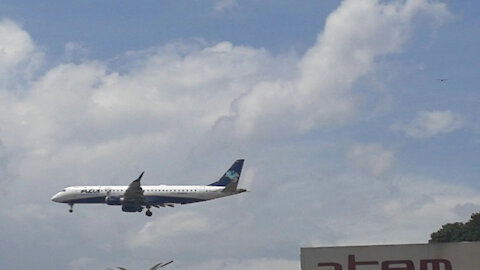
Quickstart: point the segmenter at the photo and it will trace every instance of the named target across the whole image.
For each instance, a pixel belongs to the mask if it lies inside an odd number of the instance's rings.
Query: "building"
[[[352,246],[338,247],[323,247],[301,248],[301,269],[304,270],[480,270],[480,242],[461,242],[459,243],[413,244],[397,245]]]

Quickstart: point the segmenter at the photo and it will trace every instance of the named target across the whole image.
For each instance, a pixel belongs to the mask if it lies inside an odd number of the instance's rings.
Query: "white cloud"
[[[8,161],[8,157],[7,154],[6,149],[2,141],[0,139],[0,167],[3,172],[6,169]]]
[[[252,259],[250,260],[243,260],[239,261],[231,260],[221,260],[213,261],[201,264],[196,266],[195,269],[200,270],[253,270],[266,269],[285,270],[300,269],[300,263],[299,261],[279,259]]]
[[[420,14],[427,14],[437,19],[450,17],[445,5],[429,1],[397,1],[386,4],[375,0],[348,0],[342,2],[341,6],[328,17],[324,31],[318,36],[316,44],[309,49],[298,64],[298,70],[293,71],[297,76],[293,80],[278,79],[259,83],[238,100],[234,112],[235,128],[240,135],[245,136],[256,133],[269,132],[269,134],[291,132],[292,129],[303,132],[322,127],[343,123],[351,119],[357,110],[357,97],[352,88],[357,80],[371,72],[375,67],[375,59],[382,56],[399,52],[407,40],[413,23],[413,18]]]
[[[48,214],[52,214],[44,210],[41,206],[31,203],[27,203],[25,204],[17,205],[15,206],[7,212],[6,213],[9,217],[17,220],[20,222],[25,222],[27,219],[31,221],[36,220],[43,220],[48,218]]]
[[[386,176],[380,179],[348,173],[338,175],[330,184],[336,188],[331,187],[321,193],[317,193],[318,197],[323,197],[321,205],[325,205],[312,211],[321,212],[324,219],[318,223],[319,235],[312,234],[311,243],[303,246],[316,245],[359,245],[427,242],[431,233],[437,230],[445,223],[468,219],[469,213],[457,209],[470,204],[477,205],[480,201],[480,193],[468,187],[442,182],[441,180],[415,176],[401,175]],[[334,236],[333,240],[328,238],[327,235]],[[341,208],[332,207],[341,204]]]
[[[34,50],[34,46],[29,34],[23,30],[15,23],[9,20],[2,20],[0,23],[0,68],[2,68],[2,71],[12,68],[26,59]]]
[[[458,211],[459,207],[471,204],[479,205],[480,201],[480,194],[466,187],[459,186],[441,182],[437,180],[429,179],[421,179],[414,177],[406,177],[395,184],[398,194],[390,199],[380,206],[380,211],[392,224],[396,224],[403,228],[401,233],[395,236],[397,242],[403,241],[404,243],[409,238],[422,235],[426,238],[433,232],[439,230],[441,225],[450,222],[454,222],[468,219],[471,213]],[[421,230],[417,231],[420,227]]]
[[[265,50],[223,42],[215,44],[200,43],[174,43],[140,52],[130,52],[118,58],[129,58],[123,70],[110,62],[90,61],[57,65],[40,74],[19,92],[0,91],[0,138],[4,146],[0,153],[7,153],[8,166],[17,176],[7,189],[9,194],[0,198],[2,202],[25,200],[32,203],[16,215],[22,219],[42,209],[54,209],[37,214],[36,221],[53,231],[45,231],[42,226],[18,227],[14,219],[5,218],[9,229],[2,234],[2,240],[14,246],[20,255],[28,254],[32,249],[19,243],[18,235],[32,235],[44,242],[55,235],[55,242],[67,251],[73,248],[84,257],[74,261],[69,257],[57,265],[82,269],[102,268],[112,265],[124,265],[125,253],[133,265],[141,265],[148,258],[182,256],[184,269],[199,269],[197,262],[207,269],[298,269],[298,261],[280,258],[296,258],[300,244],[317,243],[337,244],[376,241],[388,242],[390,238],[418,241],[425,238],[433,226],[447,220],[438,211],[447,211],[447,218],[459,217],[453,208],[470,203],[478,204],[478,194],[466,188],[458,188],[422,179],[382,179],[343,174],[330,153],[345,147],[319,138],[297,143],[298,136],[286,143],[284,137],[350,122],[356,115],[359,94],[354,91],[355,82],[375,69],[376,58],[401,51],[414,24],[413,17],[427,13],[442,22],[448,12],[444,5],[429,1],[399,1],[347,0],[328,18],[324,32],[319,35],[316,44],[300,59],[285,55],[274,56]],[[79,205],[71,217],[61,205],[50,203],[47,198],[63,186],[82,184],[124,184],[139,171],[148,168],[145,180],[151,183],[200,183],[224,169],[224,161],[239,156],[247,158],[247,167],[242,181],[252,192],[194,207],[155,210],[155,219],[124,214],[117,208]],[[380,144],[355,145],[346,155],[354,165],[374,176],[383,176],[393,165],[394,153]],[[4,23],[19,36],[20,44],[27,45],[3,64],[4,71],[16,69],[38,50],[21,27]],[[419,221],[420,229],[412,223],[397,222],[407,210]],[[265,134],[271,135],[259,145],[254,139]],[[440,186],[441,190],[432,195],[431,186]],[[49,254],[54,247],[39,250]],[[329,153],[325,154],[323,144],[328,145]],[[101,263],[105,258],[118,261]],[[210,259],[225,258],[217,262]],[[66,228],[55,232],[56,227]]]
[[[204,233],[209,229],[209,224],[208,220],[193,212],[177,212],[179,213],[172,214],[168,216],[164,216],[157,218],[153,221],[147,222],[143,228],[131,238],[130,244],[132,248],[145,247],[150,247],[154,245],[159,245],[163,244],[171,238],[178,237],[186,240],[195,234]]]
[[[70,62],[81,61],[81,60],[85,61],[85,57],[88,53],[88,49],[82,44],[77,42],[68,42],[65,46],[65,56],[68,62]]]
[[[14,22],[7,19],[0,20],[0,98],[1,96],[1,91],[8,87],[12,87],[12,82],[20,83],[16,81],[20,81],[19,76],[23,80],[27,79],[31,76],[31,72],[37,69],[42,60],[42,55],[36,48],[29,34]]]
[[[433,3],[411,6],[410,2],[383,4],[370,0],[357,1],[346,1],[328,18],[324,32],[319,36],[316,44],[296,63],[287,57],[273,57],[267,51],[244,46],[234,46],[228,42],[221,42],[212,46],[184,46],[180,44],[171,44],[149,51],[127,72],[120,73],[107,70],[108,63],[93,61],[76,64],[64,64],[56,66],[41,76],[21,95],[8,94],[0,102],[0,123],[4,128],[0,134],[3,142],[11,148],[28,150],[32,154],[49,156],[69,144],[96,143],[107,143],[112,140],[120,140],[143,133],[161,133],[177,136],[192,133],[206,135],[214,127],[218,127],[214,132],[246,138],[265,135],[305,132],[316,128],[343,123],[351,118],[356,110],[357,99],[352,87],[355,81],[373,70],[375,57],[399,51],[407,38],[413,16],[435,6],[437,16],[445,15],[447,11]],[[20,59],[35,50],[27,34],[13,23],[7,22],[8,29],[13,28],[23,43],[27,44],[14,59]]]
[[[95,62],[85,62],[81,64],[65,64],[54,67],[34,82],[26,95],[7,94],[0,102],[0,124],[4,127],[1,131],[2,141],[11,148],[22,148],[37,153],[53,154],[60,147],[64,147],[70,143],[105,143],[109,141],[151,132],[163,136],[158,132],[181,134],[194,130],[198,133],[208,131],[221,116],[228,114],[232,102],[262,76],[265,69],[275,74],[275,61],[265,51],[244,47],[235,47],[225,42],[198,50],[194,49],[185,57],[181,56],[183,48],[169,45],[152,52],[149,58],[133,71],[121,75],[115,72],[107,73],[105,63]]]
[[[355,165],[357,167],[368,172],[371,176],[378,176],[388,171],[392,166],[394,159],[394,155],[393,151],[386,149],[382,146],[378,144],[369,144],[365,145],[357,145],[351,148],[351,149],[347,154],[348,159],[352,161]]]
[[[92,266],[92,264],[95,260],[91,258],[86,257],[82,257],[77,259],[76,259],[69,263],[68,268],[68,269],[73,270],[82,269],[86,269]]]
[[[217,0],[214,5],[214,11],[219,12],[225,12],[226,10],[230,10],[237,6],[238,4],[236,0]]]
[[[408,136],[416,138],[425,138],[437,136],[437,135],[450,133],[464,126],[464,121],[460,115],[447,110],[448,111],[422,111],[418,113],[414,120],[407,124],[398,124],[392,127],[395,130],[402,130]]]

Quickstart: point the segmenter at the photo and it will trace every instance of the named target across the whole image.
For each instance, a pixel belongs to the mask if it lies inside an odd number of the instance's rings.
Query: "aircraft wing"
[[[143,171],[140,176],[137,179],[130,183],[127,189],[124,194],[124,201],[125,203],[129,203],[136,202],[143,203],[145,202],[145,198],[143,194],[143,190],[141,187],[140,181],[144,173]]]

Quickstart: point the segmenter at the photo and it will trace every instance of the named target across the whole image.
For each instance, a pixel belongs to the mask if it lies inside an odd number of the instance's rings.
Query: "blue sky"
[[[28,30],[31,35],[39,37],[35,40],[54,54],[61,54],[65,44],[72,41],[79,42],[88,47],[93,57],[103,59],[116,56],[130,50],[140,50],[174,41],[202,38],[212,42],[227,40],[239,45],[243,44],[259,48],[263,47],[276,52],[288,51],[294,49],[305,50],[312,45],[318,32],[324,23],[322,19],[337,6],[338,1],[310,1],[298,3],[291,1],[244,1],[240,6],[237,2],[218,12],[215,8],[216,3],[222,1],[145,1],[140,3],[129,1],[80,1],[71,3],[55,1],[39,3],[34,1],[24,2],[11,2],[2,4],[2,15],[16,20]]]
[[[161,261],[176,259],[171,269],[243,269],[299,269],[299,247],[304,246],[426,242],[443,223],[465,220],[480,207],[478,155],[480,150],[479,95],[478,86],[480,21],[476,13],[480,5],[474,1],[407,0],[403,1],[351,0],[336,1],[209,1],[42,1],[5,1],[0,4],[0,167],[1,197],[0,268],[97,269],[119,266],[141,270]],[[221,200],[154,211],[153,218],[123,213],[118,207],[76,205],[74,214],[68,214],[68,207],[48,201],[53,194],[68,185],[126,185],[145,170],[144,184],[207,184],[213,182],[237,158],[247,159],[240,184],[253,192]]]

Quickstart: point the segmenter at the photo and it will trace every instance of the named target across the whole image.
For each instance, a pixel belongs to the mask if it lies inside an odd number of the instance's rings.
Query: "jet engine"
[[[123,199],[122,197],[114,196],[106,196],[105,199],[105,203],[108,205],[122,205]]]
[[[122,211],[127,212],[140,212],[144,209],[143,208],[140,204],[140,203],[133,201],[135,202],[124,202],[122,205]]]

